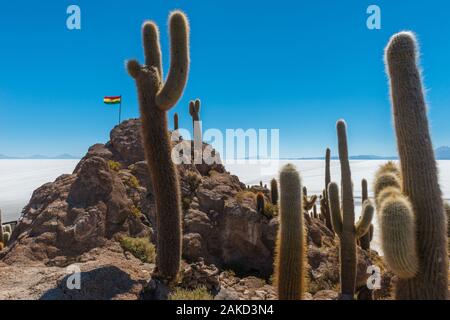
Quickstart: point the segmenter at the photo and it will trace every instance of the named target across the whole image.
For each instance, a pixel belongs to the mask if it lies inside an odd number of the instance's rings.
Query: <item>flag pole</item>
[[[119,126],[121,122],[121,111],[122,101],[122,97],[120,94],[120,98],[119,111]]]

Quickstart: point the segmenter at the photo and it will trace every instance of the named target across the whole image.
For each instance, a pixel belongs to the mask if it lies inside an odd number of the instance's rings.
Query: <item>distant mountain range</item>
[[[0,154],[0,159],[80,159],[81,157],[68,154],[63,154],[55,156],[36,155],[34,155],[23,157],[9,156]]]
[[[388,156],[368,155],[356,155],[352,156],[349,156],[349,159],[354,160],[395,160],[399,158],[396,156]],[[450,147],[446,146],[438,147],[435,151],[435,156],[437,160],[450,160]],[[323,157],[305,157],[303,158],[295,158],[283,159],[286,160],[321,160],[325,158]],[[336,156],[332,156],[331,159],[336,160],[340,159]]]
[[[35,155],[25,157],[21,157],[9,156],[0,154],[0,159],[81,159],[81,157],[65,153],[60,155],[55,156]],[[355,155],[348,158],[354,160],[395,160],[399,158],[396,156],[389,156],[367,155]],[[450,160],[450,147],[446,146],[442,146],[435,150],[435,155],[437,160]],[[325,157],[303,157],[301,158],[282,158],[282,160],[321,160]],[[336,156],[332,156],[331,159],[336,160],[340,159]]]

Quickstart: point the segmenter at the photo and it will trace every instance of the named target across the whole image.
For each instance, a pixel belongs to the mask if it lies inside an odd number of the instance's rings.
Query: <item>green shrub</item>
[[[213,300],[213,296],[208,292],[206,288],[202,286],[193,290],[191,290],[180,288],[176,288],[174,292],[172,292],[169,296],[169,300]]]
[[[124,250],[129,251],[134,256],[140,260],[145,263],[155,263],[155,247],[148,238],[136,238],[124,236],[120,240],[120,244]]]
[[[254,201],[256,197],[256,194],[250,191],[245,190],[237,193],[236,198],[236,199],[240,205],[243,201],[248,198]]]
[[[133,175],[132,174],[126,182],[127,185],[132,188],[136,189],[140,187],[140,184],[138,179]]]
[[[273,204],[270,202],[266,201],[264,207],[264,215],[270,219],[278,215],[278,206]]]
[[[112,160],[108,160],[108,166],[110,170],[118,172],[120,169],[121,171],[121,164],[118,162]]]
[[[201,182],[201,176],[195,172],[193,171],[188,171],[186,174],[186,180],[189,186],[191,193],[194,193],[197,189]]]
[[[190,207],[192,201],[193,200],[188,197],[183,197],[182,200],[182,209],[184,210],[188,210]]]
[[[213,169],[208,172],[208,173],[210,177],[213,177],[220,174],[219,172]]]
[[[136,217],[139,218],[142,214],[142,212],[134,205],[132,205],[131,210],[131,214]]]

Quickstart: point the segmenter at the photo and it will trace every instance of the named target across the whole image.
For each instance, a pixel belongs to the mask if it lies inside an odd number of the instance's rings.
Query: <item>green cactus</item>
[[[399,192],[393,193],[382,202],[378,211],[382,240],[382,245],[386,261],[390,268],[399,278],[406,279],[415,277],[419,269],[419,265],[416,247],[416,226],[414,222],[413,210],[408,199]]]
[[[8,233],[12,234],[12,229],[10,224],[5,225],[3,226],[4,232],[10,232]]]
[[[373,224],[370,224],[370,228],[369,228],[368,232],[359,238],[359,243],[362,249],[367,251],[370,250],[370,243],[372,239],[373,235]],[[369,199],[368,196],[368,187],[367,180],[363,179],[361,183],[362,191],[362,203]]]
[[[129,61],[127,65],[129,74],[135,79],[138,94],[142,126],[142,136],[145,153],[155,194],[157,213],[157,268],[156,275],[170,282],[176,278],[180,268],[182,231],[181,230],[181,204],[179,184],[177,172],[171,158],[171,145],[168,134],[167,111],[174,106],[181,96],[188,78],[189,66],[189,25],[185,14],[179,11],[175,11],[170,14],[169,21],[171,44],[171,58],[169,72],[165,82],[163,81],[162,60],[159,39],[159,31],[156,24],[152,22],[146,22],[143,26],[143,42],[145,57],[145,65],[141,66],[136,60]]]
[[[303,195],[303,207],[306,212],[308,212],[312,209],[315,204],[317,200],[317,196],[315,195],[314,195],[310,197]]]
[[[438,179],[436,163],[428,125],[427,112],[421,80],[421,75],[417,65],[418,58],[417,43],[414,34],[402,31],[391,38],[385,52],[385,58],[390,84],[391,99],[401,170],[401,191],[394,192],[395,188],[391,187],[391,195],[384,193],[384,198],[379,204],[381,218],[387,221],[380,223],[383,248],[393,247],[397,249],[384,254],[392,269],[391,263],[412,254],[416,254],[418,261],[418,268],[416,274],[413,264],[409,269],[396,271],[399,278],[396,288],[396,299],[445,300],[448,296],[448,265],[446,229],[447,225]],[[401,238],[406,245],[395,244]]]
[[[264,195],[260,192],[258,192],[256,197],[257,211],[259,213],[264,215]]]
[[[279,300],[301,300],[305,291],[305,280],[306,274],[305,259],[306,251],[304,217],[302,212],[301,181],[298,171],[291,163],[282,168],[280,175],[280,223],[277,236],[275,255],[275,276],[274,278]]]
[[[271,191],[271,201],[273,205],[277,205],[278,201],[278,186],[277,182],[275,178],[274,177],[271,181],[270,185]]]
[[[179,128],[179,118],[178,113],[174,113],[174,130],[178,130]]]
[[[316,204],[314,204],[313,209],[313,217],[316,219],[320,218],[319,217],[317,213],[317,208]]]
[[[10,239],[10,233],[8,232],[4,232],[3,235],[3,242],[4,246],[7,246],[8,242]]]
[[[190,101],[189,106],[189,112],[192,118],[193,122],[200,121],[200,116],[199,116],[201,101],[198,99]]]
[[[194,149],[194,164],[202,164],[202,130],[200,118],[199,114],[200,110],[201,100],[197,99],[189,102],[189,112],[191,116],[193,121]]]
[[[329,209],[328,192],[327,193],[329,183],[331,182],[331,174],[330,167],[331,155],[331,151],[328,147],[326,150],[325,161],[325,189],[323,190],[321,202],[320,201],[321,209],[321,214],[322,214],[325,221],[326,225],[329,230],[333,231],[332,223]]]
[[[374,208],[368,199],[364,202],[360,221],[355,225],[354,201],[353,196],[351,174],[350,166],[348,156],[348,150],[346,132],[346,123],[342,120],[337,121],[337,130],[339,149],[339,156],[341,167],[342,205],[342,212],[339,196],[339,188],[337,184],[333,182],[329,183],[328,191],[333,228],[340,239],[340,267],[341,289],[341,299],[354,299],[355,289],[357,260],[356,253],[356,238],[367,233],[370,228],[371,221],[374,213]]]

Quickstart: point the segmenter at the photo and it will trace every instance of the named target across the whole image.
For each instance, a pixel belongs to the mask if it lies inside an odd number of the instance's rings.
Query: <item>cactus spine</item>
[[[157,275],[169,281],[176,279],[180,267],[181,251],[181,206],[179,184],[177,172],[171,158],[171,146],[168,134],[167,111],[174,106],[181,96],[188,78],[189,64],[189,25],[186,16],[181,11],[175,11],[170,14],[169,21],[171,44],[171,57],[169,72],[165,82],[163,81],[162,60],[159,39],[159,31],[157,25],[152,22],[145,22],[142,29],[145,60],[145,65],[141,66],[136,60],[128,61],[127,68],[129,73],[136,83],[139,101],[142,126],[142,136],[145,153],[156,198],[157,214]]]
[[[346,132],[346,123],[342,120],[337,121],[337,130],[339,149],[339,156],[341,167],[342,205],[342,212],[339,197],[339,188],[337,184],[332,181],[329,185],[328,190],[330,205],[330,210],[332,218],[334,230],[340,239],[340,259],[341,299],[354,299],[355,289],[357,260],[356,253],[356,238],[361,235],[365,234],[369,230],[374,211],[375,210],[368,199],[363,205],[361,219],[355,227],[354,199],[353,198],[351,173],[348,156],[348,150]]]
[[[301,183],[299,173],[293,165],[289,164],[282,168],[280,175],[280,224],[277,237],[275,257],[275,280],[279,300],[302,300],[305,289],[305,276],[306,272],[305,263],[305,254],[306,250],[305,243],[305,230],[302,210]]]
[[[257,195],[256,200],[257,208],[257,212],[261,214],[264,214],[264,195],[260,192],[258,192]]]
[[[278,201],[278,187],[276,179],[275,178],[271,180],[271,185],[270,183],[271,191],[271,201],[273,205],[277,205]]]
[[[409,32],[402,32],[391,37],[385,53],[385,58],[390,84],[391,100],[401,168],[401,194],[386,198],[382,206],[382,216],[391,216],[402,213],[402,217],[406,217],[410,214],[414,216],[412,220],[416,231],[416,243],[418,263],[418,271],[416,275],[410,278],[404,278],[399,274],[399,280],[396,287],[396,299],[447,299],[448,293],[448,264],[446,231],[447,225],[438,180],[436,164],[428,126],[427,111],[421,81],[421,74],[417,67],[418,54],[415,36]],[[382,230],[383,242],[391,241],[386,235],[396,232],[403,235],[411,226],[398,223],[390,227],[380,224],[386,229]],[[408,198],[411,206],[406,203]]]

